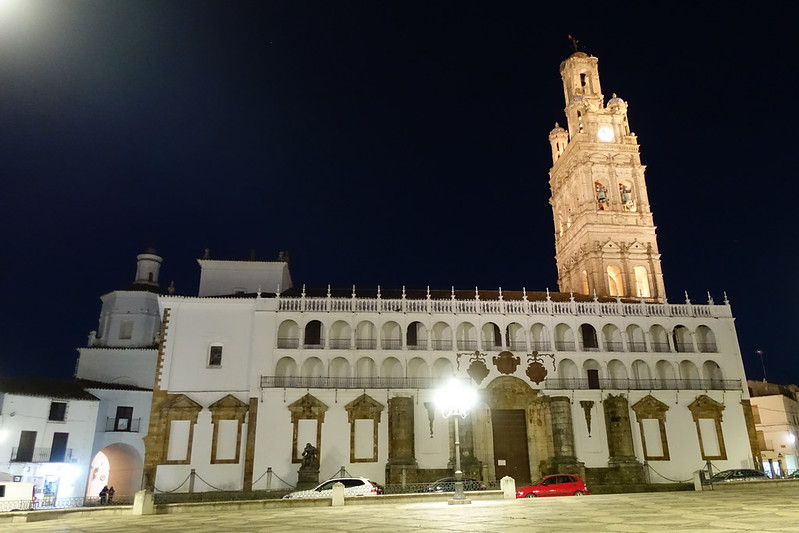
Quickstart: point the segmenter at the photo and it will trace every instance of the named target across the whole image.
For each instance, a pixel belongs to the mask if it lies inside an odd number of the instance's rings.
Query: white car
[[[307,498],[332,498],[333,484],[341,482],[344,486],[344,497],[367,496],[375,496],[379,494],[383,494],[383,487],[376,483],[366,478],[335,478],[326,481],[313,489],[292,492],[284,496],[283,499]]]

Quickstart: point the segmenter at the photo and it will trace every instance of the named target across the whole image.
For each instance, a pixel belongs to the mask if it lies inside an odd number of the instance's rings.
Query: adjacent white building
[[[763,381],[749,380],[748,384],[761,457],[764,471],[775,477],[783,477],[797,470],[799,462],[799,443],[796,438],[799,434],[799,402],[796,397],[799,389],[796,385],[780,385]]]
[[[92,442],[100,401],[77,384],[54,380],[29,378],[21,379],[1,378],[0,383],[0,460],[4,463],[2,467],[3,476],[12,483],[32,484],[33,492],[27,497],[35,498],[36,504],[43,507],[54,505],[57,501],[83,496],[87,482],[88,472],[86,466],[91,462]],[[18,494],[11,485],[7,490],[11,494]]]

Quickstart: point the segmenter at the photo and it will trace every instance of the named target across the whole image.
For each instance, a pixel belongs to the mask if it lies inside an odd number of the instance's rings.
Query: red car
[[[517,489],[516,498],[528,498],[552,496],[564,496],[569,495],[580,496],[590,494],[584,481],[577,476],[564,474],[548,475],[535,484]]]

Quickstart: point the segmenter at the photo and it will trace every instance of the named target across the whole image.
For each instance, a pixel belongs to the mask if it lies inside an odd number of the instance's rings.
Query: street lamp
[[[444,386],[436,391],[434,401],[441,411],[444,419],[454,415],[455,457],[455,490],[453,498],[447,502],[451,505],[456,504],[467,504],[472,503],[464,495],[460,457],[459,422],[459,418],[466,418],[470,410],[475,404],[477,400],[477,394],[475,389],[465,384],[460,380],[453,378]]]
[[[763,356],[764,354],[763,350],[759,349],[757,349],[755,353],[760,357],[763,371],[763,382],[767,382],[765,363],[764,365],[764,360]]]

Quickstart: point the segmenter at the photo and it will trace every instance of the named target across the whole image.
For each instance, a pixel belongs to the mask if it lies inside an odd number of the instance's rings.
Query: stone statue
[[[623,183],[619,183],[619,188],[621,199],[622,206],[624,210],[629,211],[635,211],[635,203],[632,197],[632,192],[630,187]]]
[[[595,184],[596,196],[598,207],[601,211],[607,209],[608,204],[607,189],[602,183],[597,181]]]
[[[307,443],[302,453],[302,467],[306,467],[310,468],[313,467],[318,468],[319,466],[318,450],[311,443]]]

